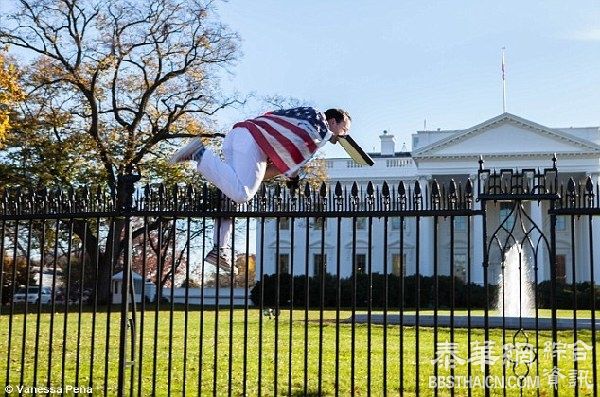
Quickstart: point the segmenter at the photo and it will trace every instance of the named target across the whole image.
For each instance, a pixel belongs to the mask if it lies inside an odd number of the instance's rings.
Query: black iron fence
[[[481,163],[476,178],[371,184],[336,184],[290,191],[279,186],[265,187],[250,203],[232,203],[207,186],[135,186],[136,175],[123,177],[114,193],[84,188],[66,191],[29,189],[4,191],[1,204],[0,343],[0,380],[7,395],[60,393],[110,395],[598,395],[597,310],[600,300],[595,274],[599,272],[600,208],[598,182],[585,175],[560,175],[554,162],[550,169],[488,170]],[[237,272],[225,271],[202,260],[214,244],[212,234],[227,220],[233,220],[234,232],[228,249]]]

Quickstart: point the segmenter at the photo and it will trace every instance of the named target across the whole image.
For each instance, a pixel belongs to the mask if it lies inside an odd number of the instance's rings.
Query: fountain
[[[496,308],[504,317],[531,317],[535,316],[535,307],[534,292],[529,281],[531,277],[531,267],[516,243],[504,254],[503,270],[499,278],[499,285]]]

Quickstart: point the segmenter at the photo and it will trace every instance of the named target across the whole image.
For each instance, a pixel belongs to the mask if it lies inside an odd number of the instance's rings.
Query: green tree
[[[22,101],[24,99],[24,95],[23,91],[18,83],[18,78],[19,74],[14,64],[8,59],[6,51],[0,51],[0,144],[4,141],[7,134],[11,127],[11,121],[10,116],[18,102]]]

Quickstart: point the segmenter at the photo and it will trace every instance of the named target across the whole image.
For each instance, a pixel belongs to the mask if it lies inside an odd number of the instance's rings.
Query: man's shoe
[[[213,248],[206,256],[204,259],[205,262],[219,267],[223,272],[230,274],[232,269],[231,260],[225,249]],[[238,275],[238,270],[236,266],[233,266],[233,271],[234,275]]]
[[[173,154],[170,159],[169,162],[173,164],[188,161],[195,161],[199,162],[205,149],[204,145],[202,143],[201,139],[197,138],[193,138],[188,143]]]

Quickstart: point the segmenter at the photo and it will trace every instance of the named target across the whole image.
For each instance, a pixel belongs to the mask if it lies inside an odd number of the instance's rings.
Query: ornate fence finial
[[[555,153],[554,152],[552,160],[553,164],[552,170],[553,169],[555,172],[557,169],[557,154]]]
[[[398,188],[398,193],[400,197],[400,198],[404,198],[406,195],[406,189],[404,181],[400,181]]]
[[[478,162],[479,164],[479,170],[482,171],[483,171],[484,167],[484,160],[482,155],[480,155],[479,158]]]
[[[458,199],[456,182],[452,178],[449,187],[448,197],[450,206],[453,210],[455,207]]]
[[[311,195],[310,183],[306,182],[304,188],[304,196],[306,199],[310,199]]]
[[[178,211],[179,209],[179,192],[180,190],[178,185],[174,184],[172,188],[172,196],[170,205],[173,210]]]
[[[587,176],[586,180],[585,189],[586,206],[591,207],[593,207],[594,201],[594,185],[591,176]]]
[[[84,211],[85,211],[89,210],[90,200],[90,190],[88,184],[84,185],[82,192],[83,206]]]
[[[467,178],[466,184],[465,187],[465,191],[466,199],[468,203],[471,203],[473,199],[473,186],[472,182],[470,178]]]
[[[8,191],[6,188],[3,190],[2,197],[2,212],[5,213],[7,212],[8,206]]]
[[[344,203],[344,192],[341,184],[338,180],[335,185],[334,192],[335,203],[339,210],[343,207]]]
[[[358,198],[359,193],[358,186],[356,182],[354,182],[351,188],[351,204],[355,210],[359,203],[359,196]]]
[[[390,191],[388,183],[385,181],[384,180],[381,193],[384,198],[389,198],[390,194]]]
[[[593,194],[593,192],[594,188],[591,176],[587,176],[586,181],[586,193],[594,195]]]
[[[356,182],[354,182],[351,188],[351,196],[355,198],[359,197],[358,196],[358,186]]]
[[[337,199],[341,199],[343,195],[343,191],[341,183],[338,181],[335,186],[334,193],[334,194]]]
[[[440,187],[438,182],[436,181],[438,180],[433,180],[431,194],[432,198],[437,198],[439,201],[440,193]]]
[[[574,177],[570,177],[567,186],[567,190],[566,197],[567,195],[568,204],[570,207],[574,207],[575,205],[577,193],[576,195],[576,184],[573,178]]]
[[[75,191],[73,187],[71,185],[68,190],[68,200],[67,204],[70,211],[72,211],[76,210],[76,204]]]
[[[438,184],[437,180],[433,180],[431,190],[431,197],[432,209],[439,209],[441,199],[439,182]]]
[[[102,190],[100,186],[99,185],[96,189],[95,201],[96,209],[97,210],[101,208],[102,208],[104,195]],[[42,192],[43,197],[47,200],[47,191],[45,187]]]
[[[415,180],[414,191],[414,196],[416,197],[420,197],[422,193],[421,188],[421,186],[418,180],[416,182]]]
[[[319,193],[320,197],[324,199],[325,198],[327,197],[327,186],[325,182],[322,182],[321,186],[320,187]]]
[[[275,184],[274,191],[274,198],[277,199],[281,200],[282,191],[281,186],[280,184]]]
[[[370,180],[367,185],[367,194],[369,197],[373,197],[374,195],[374,186],[372,182]]]

